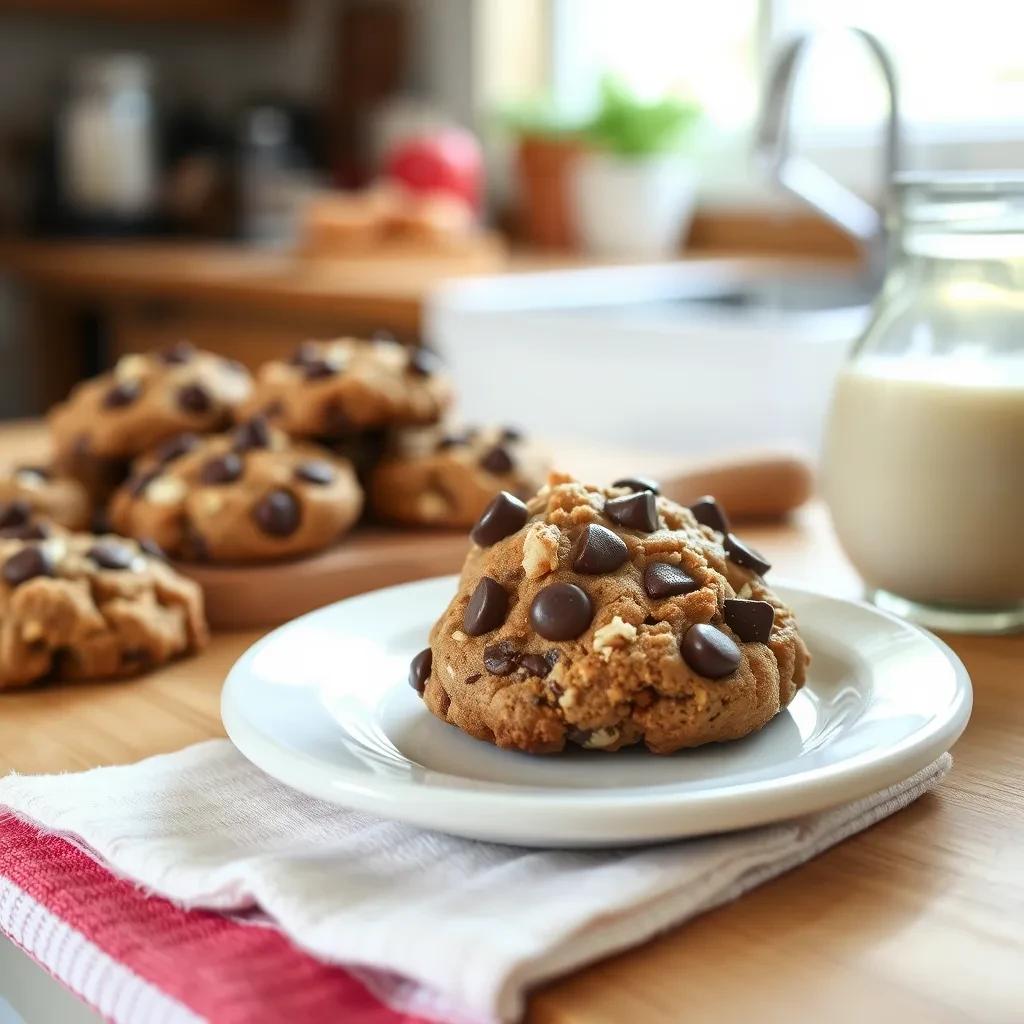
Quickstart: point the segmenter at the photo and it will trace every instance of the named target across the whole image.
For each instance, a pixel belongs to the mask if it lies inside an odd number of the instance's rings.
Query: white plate
[[[930,634],[873,608],[784,585],[776,589],[795,610],[813,658],[809,681],[787,710],[759,732],[738,742],[703,747],[663,757],[632,750],[610,755],[586,751],[543,757],[497,750],[432,717],[407,682],[409,660],[426,645],[428,630],[454,592],[455,577],[443,577],[376,591],[322,608],[273,631],[250,648],[231,669],[222,694],[222,717],[230,738],[248,759],[284,783],[322,799],[421,826],[472,838],[535,846],[593,846],[641,843],[741,828],[797,816],[871,793],[905,778],[949,748],[967,724],[972,700],[968,675],[952,651]]]

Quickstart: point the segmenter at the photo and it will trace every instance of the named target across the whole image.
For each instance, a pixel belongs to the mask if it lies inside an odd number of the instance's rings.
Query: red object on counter
[[[396,146],[386,158],[384,170],[387,177],[418,193],[444,192],[461,198],[475,210],[479,209],[483,195],[483,160],[479,144],[472,134],[460,128],[447,128],[430,134],[410,138]]]

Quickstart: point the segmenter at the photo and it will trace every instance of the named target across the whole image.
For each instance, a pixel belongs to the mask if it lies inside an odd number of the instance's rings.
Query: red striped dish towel
[[[530,986],[632,945],[743,893],[910,803],[947,774],[949,754],[903,783],[871,797],[793,822],[643,849],[584,851],[530,850],[450,838],[322,803],[284,787],[248,763],[225,741],[214,741],[131,765],[60,776],[10,776],[0,781],[0,804],[10,812],[0,820],[0,930],[111,1021],[127,1024],[206,1021],[222,1024],[290,1021],[401,1024],[430,1020],[471,1024],[519,1018]]]

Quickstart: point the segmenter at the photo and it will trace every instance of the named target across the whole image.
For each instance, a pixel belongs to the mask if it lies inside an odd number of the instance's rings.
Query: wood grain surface
[[[528,1018],[534,1024],[620,1024],[624,1022],[795,1022],[984,1021],[1012,1023],[1024,1020],[1024,637],[978,638],[946,636],[971,673],[975,689],[974,717],[954,751],[954,770],[938,789],[907,809],[777,880],[648,944],[542,988],[531,1000]],[[221,683],[231,663],[260,633],[250,631],[217,634],[206,652],[131,682],[50,687],[0,696],[0,771],[55,772],[130,761],[222,734],[218,710]],[[843,596],[858,596],[859,581],[836,545],[823,509],[811,504],[782,524],[744,527],[743,535],[773,558],[773,574]],[[39,443],[34,427],[0,429],[0,458]]]

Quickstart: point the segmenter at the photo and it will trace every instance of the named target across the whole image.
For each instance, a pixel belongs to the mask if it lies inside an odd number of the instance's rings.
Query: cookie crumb
[[[541,522],[536,522],[529,527],[523,542],[523,569],[528,579],[538,579],[558,568],[558,549],[560,532],[556,526]]]
[[[637,638],[637,628],[624,620],[616,614],[610,622],[595,631],[593,641],[593,651],[603,654],[606,659],[610,657],[612,650],[624,648],[632,643]]]

